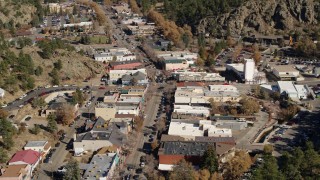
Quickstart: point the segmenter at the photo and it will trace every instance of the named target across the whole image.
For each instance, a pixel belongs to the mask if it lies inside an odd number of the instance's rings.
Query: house
[[[126,74],[122,76],[121,80],[123,85],[144,85],[148,83],[147,75],[139,71],[133,74]]]
[[[118,126],[120,130],[123,134],[127,134],[132,131],[133,123],[134,123],[134,119],[133,117],[117,118],[118,117],[110,119],[110,123],[115,123],[117,127]]]
[[[104,103],[109,104],[107,103],[111,104],[117,102],[117,101],[119,97],[119,93],[110,93],[112,94],[108,94],[104,96],[103,101]]]
[[[57,112],[58,111],[62,109],[63,108],[65,107],[63,106],[67,104],[72,105],[69,102],[65,101],[61,102],[57,101],[53,101],[55,102],[51,102],[48,106],[47,109],[46,109],[40,114],[46,117],[47,116],[51,114],[56,114]],[[76,105],[73,105],[74,116],[75,118],[78,114],[79,106],[79,104],[75,104]]]
[[[39,152],[42,154],[42,158],[43,157],[50,151],[51,147],[50,143],[47,141],[28,141],[26,145],[22,148],[25,150],[32,150],[38,152]]]
[[[96,107],[95,108],[95,115],[96,117],[100,117],[106,120],[108,120],[115,117],[115,116],[117,112],[117,110],[115,104],[109,103],[98,103]]]
[[[118,155],[115,153],[109,153],[105,154],[97,154],[93,156],[89,164],[80,164],[80,169],[84,170],[83,178],[85,179],[94,180],[98,179],[99,180],[106,180],[113,179],[114,177],[114,173],[118,164],[120,159]]]
[[[35,168],[36,168],[39,163],[41,159],[41,153],[33,150],[28,149],[30,150],[24,150],[16,152],[13,156],[9,161],[8,164],[11,165],[30,165],[31,173],[32,173]]]
[[[274,75],[278,78],[283,81],[283,80],[287,80],[292,81],[290,80],[296,81],[302,79],[298,77],[300,76],[300,74],[298,70],[294,69],[295,68],[291,65],[278,65],[273,67],[272,66],[272,71]]]
[[[10,165],[2,169],[1,168],[0,176],[0,180],[31,180],[30,174],[31,168],[31,166],[27,164],[22,164],[20,165]]]
[[[159,160],[159,164],[158,169],[164,171],[171,171],[174,165],[180,161],[180,160],[184,159],[189,162],[196,166],[200,165],[201,159],[204,153],[211,145],[215,150],[219,159],[219,161],[224,162],[230,157],[233,156],[234,150],[236,143],[234,137],[197,137],[193,140],[188,140],[178,136],[162,135],[160,147],[158,152]]]
[[[117,83],[123,76],[127,74],[127,75],[134,74],[137,72],[140,72],[144,74],[147,74],[146,69],[144,68],[140,69],[132,70],[110,70],[109,75],[109,84]]]
[[[0,89],[0,98],[3,98],[5,94],[5,90],[1,88]]]
[[[191,121],[187,120],[188,121],[180,120],[172,120],[170,123],[169,129],[168,131],[168,135],[172,135],[179,136],[190,139],[193,139],[198,136],[211,137],[232,137],[232,133],[231,129],[223,128],[217,128],[212,121],[206,120],[195,120]]]
[[[73,141],[74,155],[77,156],[81,156],[84,152],[89,151],[96,151],[101,148],[104,147],[112,146],[114,145],[120,147],[125,140],[126,140],[126,136],[120,131],[119,127],[117,127],[115,123],[109,123],[109,122],[104,120],[104,119],[100,117],[94,122],[87,122],[86,127],[86,132],[85,132],[78,134],[74,134],[74,143]]]

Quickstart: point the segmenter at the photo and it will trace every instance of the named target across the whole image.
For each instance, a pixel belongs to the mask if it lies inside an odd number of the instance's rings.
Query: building
[[[206,117],[210,116],[210,112],[211,108],[201,106],[197,106],[181,105],[176,105],[175,103],[173,112],[179,114],[189,115],[193,115],[197,116]]]
[[[108,69],[109,70],[129,70],[138,69],[142,67],[143,67],[143,66],[142,62],[141,62],[137,60],[132,60],[130,61],[113,61],[109,62]]]
[[[162,135],[160,147],[158,152],[159,160],[159,164],[158,169],[164,171],[171,171],[174,165],[180,161],[180,160],[184,159],[189,162],[196,166],[200,165],[202,156],[209,146],[213,146],[218,156],[220,162],[224,162],[231,156],[233,156],[234,150],[236,143],[234,137],[197,137],[193,140],[188,140],[178,136]]]
[[[113,177],[116,167],[119,162],[119,158],[117,154],[115,153],[108,153],[106,154],[97,154],[93,156],[89,164],[80,164],[80,169],[82,169],[85,171],[82,177],[85,179],[92,180],[97,180],[95,179],[102,180],[107,180],[115,178]]]
[[[94,53],[94,59],[97,61],[102,62],[119,61],[127,61],[136,60],[136,56],[130,51],[126,48],[109,48],[111,49],[106,49],[102,52],[98,52]]]
[[[170,71],[178,70],[182,69],[186,69],[189,68],[189,64],[188,64],[187,60],[181,59],[173,59],[169,60],[165,60],[164,62],[164,66],[165,70]]]
[[[300,99],[307,99],[309,94],[310,94],[309,87],[308,89],[307,85],[296,85],[292,82],[294,81],[278,81],[278,88],[281,95],[285,95],[289,97],[293,100],[297,100],[296,101]]]
[[[155,26],[153,25],[139,25],[135,26],[129,25],[127,27],[130,35],[144,36],[149,35],[153,35],[155,31]]]
[[[121,94],[118,101],[121,102],[130,102],[139,103],[144,101],[143,97],[141,96],[143,95],[128,94]]]
[[[86,22],[73,23],[67,24],[63,24],[63,28],[67,29],[65,28],[77,27],[81,27],[85,29],[92,29],[93,25],[94,24],[90,21]]]
[[[290,65],[278,65],[273,67],[272,66],[272,71],[275,76],[281,80],[287,80],[291,81],[291,80],[295,81],[300,80],[299,75],[300,77],[300,74],[298,70],[294,69],[294,67]]]
[[[178,59],[190,59],[197,60],[198,56],[198,54],[197,53],[193,53],[189,51],[160,51],[156,52],[158,58],[161,59],[166,57],[170,57]]]
[[[176,71],[172,74],[174,78],[181,82],[187,81],[200,82],[198,81],[205,82],[224,82],[225,80],[225,78],[219,75],[221,74],[217,73],[211,73],[201,72],[183,71]]]
[[[148,82],[147,75],[139,71],[133,74],[127,74],[123,75],[121,79],[122,83],[122,85],[143,85],[148,84]]]
[[[313,69],[313,73],[315,77],[320,77],[320,67],[314,67],[314,69]],[[0,90],[0,94],[1,94],[1,90]],[[0,89],[1,89],[1,88]],[[1,96],[1,95],[0,96]]]
[[[38,152],[39,152],[42,154],[42,158],[43,157],[50,151],[51,147],[50,143],[47,141],[28,141],[26,145],[22,148],[25,150],[32,150]]]
[[[244,77],[246,82],[252,82],[254,81],[255,67],[255,63],[253,59],[244,59],[245,62],[244,67]]]
[[[115,116],[117,112],[116,105],[113,103],[99,103],[95,108],[95,115],[96,117],[100,117],[106,120],[108,120],[115,117]]]
[[[5,90],[1,88],[0,89],[0,98],[3,98],[5,94]]]
[[[187,139],[193,139],[198,136],[211,137],[232,137],[232,133],[231,129],[219,128],[216,127],[212,121],[206,120],[198,120],[183,122],[183,120],[179,120],[175,121],[172,120],[169,127],[168,134],[169,135],[181,136]]]
[[[119,127],[117,127],[115,123],[110,123],[100,117],[94,122],[88,121],[86,124],[86,132],[78,134],[74,134],[74,143],[73,141],[74,155],[77,156],[81,156],[84,152],[89,151],[96,151],[101,148],[115,145],[116,146],[121,146],[125,139],[126,138],[124,134],[120,132]]]
[[[27,164],[22,164],[20,165],[10,165],[2,169],[1,168],[0,176],[0,180],[31,180],[30,174],[31,168],[31,166]]]
[[[132,13],[130,7],[129,9],[129,5],[126,3],[120,3],[122,4],[118,4],[111,6],[112,10],[116,13],[116,15],[124,14],[125,15],[130,15]]]
[[[175,104],[180,105],[187,105],[196,106],[200,105],[207,106],[210,104],[210,99],[211,99],[215,102],[223,103],[224,102],[239,102],[241,98],[240,94],[235,86],[229,85],[209,85],[209,90],[202,87],[203,86],[198,86],[190,87],[192,86],[182,87],[178,87],[175,93]]]
[[[30,165],[31,174],[35,168],[36,168],[39,163],[41,159],[41,153],[33,150],[23,150],[15,153],[13,157],[9,160],[8,165]]]
[[[140,114],[141,104],[140,102],[132,102],[118,101],[116,104],[116,110],[117,114],[132,114],[136,116],[138,116]]]
[[[127,74],[127,75],[134,74],[137,72],[140,72],[144,74],[147,74],[146,69],[144,68],[140,69],[132,70],[110,70],[109,75],[109,84],[117,83],[123,76]]]
[[[226,71],[230,71],[234,73],[238,78],[240,82],[243,82],[249,84],[265,84],[267,81],[266,75],[264,72],[260,72],[255,68],[254,61],[251,59],[245,59],[245,64],[240,63],[230,64],[226,64]]]

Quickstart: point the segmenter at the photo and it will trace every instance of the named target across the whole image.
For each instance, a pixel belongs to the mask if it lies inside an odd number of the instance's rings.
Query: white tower
[[[244,74],[245,80],[246,82],[250,82],[254,81],[255,65],[255,63],[253,59],[244,59],[245,62],[244,67]]]

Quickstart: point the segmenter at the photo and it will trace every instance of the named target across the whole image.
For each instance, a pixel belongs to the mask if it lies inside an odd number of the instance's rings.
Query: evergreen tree
[[[64,180],[79,180],[81,179],[80,172],[79,164],[76,160],[72,159],[66,164],[65,169],[66,167],[66,171],[63,177]]]
[[[56,131],[57,131],[58,127],[57,128],[56,116],[53,114],[49,114],[48,118],[47,116],[47,122],[48,120],[47,124],[47,128],[50,133],[52,133]]]
[[[0,148],[0,163],[6,163],[7,162],[9,157],[8,156],[7,151],[1,147]]]
[[[214,147],[211,145],[210,144],[202,157],[202,161],[200,165],[201,169],[208,169],[211,174],[212,174],[218,170],[218,160]]]

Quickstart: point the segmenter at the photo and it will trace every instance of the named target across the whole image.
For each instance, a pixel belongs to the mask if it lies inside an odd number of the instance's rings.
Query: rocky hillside
[[[10,0],[8,1],[2,1],[0,0],[0,19],[3,24],[9,23],[12,20],[14,24],[14,25],[18,23],[21,25],[28,24],[30,23],[33,17],[37,10],[35,6],[31,4],[27,3],[16,3]]]
[[[226,32],[227,26],[232,34],[245,35],[249,33],[257,33],[265,34],[284,33],[293,30],[297,30],[301,32],[308,32],[308,29],[313,28],[319,25],[320,15],[320,1],[316,0],[248,0],[239,7],[232,10],[228,13],[226,13],[217,18],[216,22],[217,28],[225,32]]]

